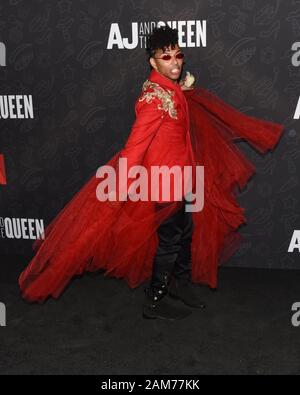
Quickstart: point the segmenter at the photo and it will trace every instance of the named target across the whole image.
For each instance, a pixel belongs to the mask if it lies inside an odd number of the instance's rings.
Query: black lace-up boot
[[[185,318],[191,314],[190,310],[182,306],[178,305],[174,305],[170,299],[166,296],[168,292],[168,282],[166,281],[158,285],[157,283],[154,287],[149,287],[145,289],[145,297],[143,307],[143,317],[149,319],[156,319],[177,320]]]
[[[172,298],[180,300],[186,305],[190,307],[197,308],[205,308],[205,305],[196,291],[199,291],[199,287],[190,281],[188,281],[174,277],[172,282],[170,286],[169,294]]]
[[[198,286],[192,283],[191,274],[191,247],[190,243],[186,243],[184,242],[181,250],[176,262],[173,273],[173,277],[170,284],[169,289],[169,293],[170,297],[180,300],[186,305],[190,307],[197,308],[205,308],[205,305],[198,294],[200,290]]]

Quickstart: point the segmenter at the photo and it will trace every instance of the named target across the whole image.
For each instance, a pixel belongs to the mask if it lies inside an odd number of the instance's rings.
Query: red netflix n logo
[[[0,154],[0,185],[5,185],[7,184],[6,177],[5,166],[4,162],[4,158],[3,154]]]

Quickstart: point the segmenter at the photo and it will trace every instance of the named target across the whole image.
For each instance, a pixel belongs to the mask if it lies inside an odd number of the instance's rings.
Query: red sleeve
[[[135,109],[136,109],[136,118],[127,141],[120,153],[121,157],[127,158],[128,163],[128,167],[136,165],[141,165],[148,148],[161,125],[164,118],[164,112],[158,108],[160,101],[154,98],[150,103],[143,101],[141,102],[137,101]]]
[[[160,100],[154,97],[151,102],[141,101],[137,101],[135,107],[136,117],[127,141],[124,147],[120,152],[120,157],[127,159],[127,167],[128,171],[133,166],[142,165],[149,146],[154,138],[162,123],[166,114],[163,110],[159,109]],[[135,180],[133,179],[128,179],[127,188]]]

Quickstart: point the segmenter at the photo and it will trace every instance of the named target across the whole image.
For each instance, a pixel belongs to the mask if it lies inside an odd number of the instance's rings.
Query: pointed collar
[[[185,117],[187,118],[188,126],[189,124],[188,105],[185,97],[180,85],[177,83],[172,82],[172,81],[158,72],[154,69],[152,69],[148,78],[151,81],[157,83],[164,88],[174,90],[176,95],[181,103],[183,108],[184,113],[185,111]]]
[[[150,81],[155,82],[164,87],[170,89],[174,90],[181,93],[181,88],[179,84],[173,82],[169,79],[155,70],[156,69],[152,69],[148,78]]]

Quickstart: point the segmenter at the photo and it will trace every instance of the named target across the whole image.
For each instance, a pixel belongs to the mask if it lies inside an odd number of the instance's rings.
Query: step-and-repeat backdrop
[[[145,36],[154,26],[167,23],[179,30],[179,43],[186,55],[185,70],[192,72],[197,78],[197,84],[213,91],[224,100],[249,115],[284,123],[286,130],[275,152],[262,156],[243,143],[238,143],[257,167],[257,174],[240,194],[239,201],[246,209],[248,223],[240,229],[246,240],[228,264],[233,265],[272,268],[299,268],[300,191],[299,180],[300,164],[299,117],[300,111],[297,107],[300,90],[300,2],[296,0],[283,1],[277,0],[150,0],[76,0],[2,0],[0,6],[0,252],[3,256],[19,254],[25,257],[32,256],[32,241],[41,236],[47,224],[95,172],[97,168],[108,161],[125,143],[134,120],[134,103],[149,72],[149,67],[145,53]]]

